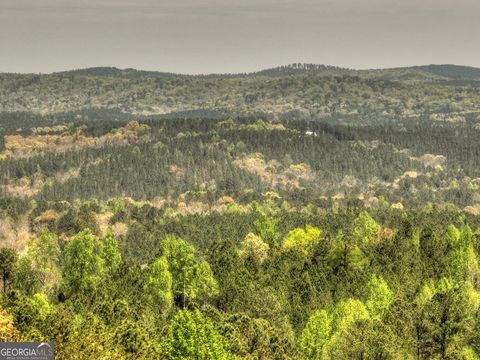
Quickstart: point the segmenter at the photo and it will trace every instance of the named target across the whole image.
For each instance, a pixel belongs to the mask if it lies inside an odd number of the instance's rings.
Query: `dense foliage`
[[[299,121],[275,122],[255,119],[231,120],[178,120],[144,119],[140,122],[129,119],[115,120],[72,119],[73,115],[57,115],[55,119],[39,117],[40,126],[30,127],[35,117],[3,114],[2,124],[18,118],[17,126],[23,124],[21,129],[5,130],[4,147],[0,155],[0,197],[16,201],[20,199],[34,199],[40,204],[51,200],[104,199],[121,196],[164,203],[177,210],[194,211],[209,210],[230,201],[244,204],[267,197],[279,196],[296,205],[310,203],[328,209],[335,202],[346,204],[354,202],[372,203],[385,202],[398,207],[420,208],[432,203],[456,206],[474,212],[479,211],[480,160],[479,129],[476,117],[469,117],[469,122],[460,125],[427,121],[402,121],[373,124]]]
[[[130,69],[99,68],[52,74],[0,74],[0,109],[7,111],[34,111],[38,113],[50,113],[94,108],[119,110],[140,115],[179,113],[191,111],[226,111],[231,114],[243,115],[261,112],[274,114],[278,116],[299,116],[309,119],[320,119],[329,116],[345,116],[358,114],[362,116],[395,118],[399,116],[415,118],[422,115],[453,114],[461,117],[464,112],[479,112],[478,69],[462,67],[422,67],[382,70],[357,71],[317,65],[296,64],[291,66],[267,70],[252,74],[232,75],[190,76],[138,71]],[[451,81],[465,81],[459,86]]]
[[[478,69],[448,66],[362,71],[307,64],[296,64],[251,74],[190,76],[108,68],[97,68],[47,75],[0,74],[0,321],[0,341],[53,341],[58,359],[480,359],[480,142]]]
[[[55,340],[59,358],[72,360],[80,350],[84,359],[102,358],[229,359],[233,358],[298,359],[338,359],[475,358],[478,348],[480,270],[478,256],[479,219],[450,210],[413,211],[378,209],[369,213],[359,209],[336,211],[286,211],[270,200],[262,203],[252,203],[247,211],[173,216],[147,205],[140,207],[120,201],[94,204],[99,212],[115,211],[110,221],[112,229],[118,213],[130,228],[126,233],[95,236],[88,229],[68,237],[53,224],[31,240],[26,254],[18,258],[13,250],[4,248],[0,251],[4,289],[1,306],[1,339]],[[273,222],[272,237],[260,236]]]

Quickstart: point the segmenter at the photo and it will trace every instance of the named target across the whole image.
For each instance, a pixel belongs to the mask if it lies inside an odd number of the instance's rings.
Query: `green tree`
[[[269,322],[262,318],[252,318],[243,313],[234,313],[230,315],[227,315],[221,327],[220,331],[222,335],[228,342],[230,352],[237,357],[230,358],[253,359],[286,359],[295,358],[292,354],[296,354],[292,336],[285,329],[274,326]]]
[[[364,211],[359,214],[359,216],[353,221],[353,235],[356,240],[358,244],[366,244],[370,243],[376,239],[380,227],[376,221],[372,218],[368,212]]]
[[[195,273],[190,287],[191,289],[191,298],[200,302],[202,302],[213,296],[217,295],[219,292],[219,287],[214,275],[208,262],[204,260],[200,260],[202,261],[197,261],[195,268]]]
[[[359,320],[369,320],[370,318],[369,312],[361,301],[356,299],[348,299],[344,301],[341,301],[335,308],[332,314],[332,331],[337,332],[341,331],[346,328],[351,324]]]
[[[476,286],[479,282],[480,276],[480,268],[477,254],[475,250],[475,244],[472,231],[468,225],[464,225],[459,231],[454,225],[449,225],[447,232],[448,236],[450,252],[448,253],[447,271],[446,275],[459,282],[467,280]]]
[[[318,310],[310,316],[306,325],[301,334],[299,346],[306,359],[322,359],[323,357],[324,347],[330,338],[331,334],[331,320],[329,314],[324,310]]]
[[[102,239],[101,244],[101,255],[103,260],[106,273],[111,276],[116,273],[121,263],[122,258],[118,247],[118,243],[116,239],[111,235],[109,235]]]
[[[370,316],[367,310],[361,301],[354,299],[348,299],[337,304],[332,314],[332,335],[328,342],[325,344],[324,353],[325,358],[338,358],[337,352],[344,347],[343,342],[346,338],[350,337],[355,330],[358,323],[370,324]]]
[[[123,319],[115,329],[115,338],[117,342],[127,354],[133,354],[134,356],[127,358],[136,359],[147,359],[158,358],[157,350],[155,344],[150,343],[148,337],[148,332],[141,322],[135,321],[129,317]]]
[[[370,321],[365,319],[361,319],[351,324],[348,329],[344,329],[333,337],[328,346],[326,359],[356,359],[360,360],[367,359],[393,359],[398,360],[409,359],[412,357],[402,349],[396,336],[389,328],[378,321]]]
[[[480,356],[476,354],[476,352],[469,346],[465,347],[464,347],[461,352],[461,359],[464,360],[479,360],[480,358]]]
[[[459,242],[461,234],[460,230],[454,225],[453,224],[449,224],[447,228],[447,238],[449,242],[451,245],[455,245]]]
[[[164,341],[163,352],[166,359],[179,360],[185,359],[212,360],[232,359],[227,349],[227,345],[225,341],[215,328],[210,320],[206,318],[197,310],[192,311],[185,309],[179,311],[172,320],[169,326],[167,335]]]
[[[285,250],[294,249],[306,255],[310,254],[315,244],[319,242],[322,231],[318,228],[307,225],[305,228],[305,230],[300,228],[292,230],[288,233],[283,242],[282,247]]]
[[[148,274],[148,276],[144,286],[147,293],[155,304],[164,312],[168,312],[173,302],[172,285],[172,276],[168,268],[168,260],[164,257],[159,257],[153,264]]]
[[[59,263],[60,251],[60,247],[58,241],[58,237],[53,233],[46,229],[43,229],[37,237],[30,242],[28,250],[28,256],[31,260],[33,269],[35,270],[41,283],[43,288],[48,292],[58,281],[60,277]]]
[[[256,234],[260,236],[260,238],[267,242],[271,246],[276,245],[279,235],[278,228],[277,230],[279,219],[275,215],[277,212],[276,206],[270,201],[267,201],[262,204],[259,204],[255,202],[252,205],[253,211],[255,215],[254,225]]]
[[[162,242],[162,255],[166,258],[168,265],[168,269],[172,276],[172,288],[175,301],[183,307],[189,302],[200,301],[208,297],[218,294],[218,285],[215,279],[208,263],[204,261],[198,261],[195,257],[195,248],[187,243],[183,240],[170,235],[164,238]]]
[[[344,236],[343,231],[339,231],[331,248],[328,253],[327,258],[328,263],[336,273],[358,274],[360,272],[369,264],[369,259],[355,242],[353,238]]]
[[[368,284],[367,289],[368,294],[367,297],[366,306],[372,318],[381,319],[384,313],[389,307],[393,300],[393,293],[388,286],[388,285],[382,277],[378,277],[374,274]]]
[[[79,233],[69,240],[64,251],[63,276],[67,290],[70,295],[79,294],[89,294],[94,291],[102,278],[103,274],[103,262],[98,250],[96,242],[90,230],[88,229]]]
[[[48,315],[52,310],[53,306],[49,303],[47,295],[43,293],[37,293],[32,296],[31,300],[32,306],[35,310],[37,317],[40,321],[44,321]]]
[[[443,279],[437,287],[437,291],[434,297],[423,308],[421,317],[420,334],[420,345],[419,347],[421,355],[426,358],[460,358],[460,354],[466,346],[468,346],[474,332],[475,326],[475,315],[479,308],[480,301],[478,294],[469,282],[464,282],[457,285],[447,279]]]

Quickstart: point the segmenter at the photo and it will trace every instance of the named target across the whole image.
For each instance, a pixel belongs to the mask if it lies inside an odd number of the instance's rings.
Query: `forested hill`
[[[330,66],[307,64],[293,64],[249,74],[201,75],[197,76],[104,67],[41,75],[35,74],[0,74],[0,109],[4,111],[28,111],[45,114],[91,109],[108,109],[138,115],[157,115],[180,114],[185,118],[216,112],[232,116],[249,116],[262,113],[273,118],[299,118],[315,120],[331,117],[340,118],[355,116],[371,119],[419,118],[456,119],[463,118],[466,113],[478,112],[480,108],[478,69],[446,65],[377,70],[350,70]]]
[[[472,67],[465,66],[449,65],[430,65],[426,66],[422,66],[416,67],[417,69],[434,74],[448,78],[458,80],[480,80],[480,69]]]
[[[216,77],[221,78],[234,77],[273,76],[325,73],[346,74],[363,74],[368,73],[380,76],[393,70],[397,70],[400,78],[402,73],[414,70],[421,72],[437,75],[446,79],[480,80],[480,69],[473,67],[447,64],[441,65],[428,65],[388,69],[357,70],[329,65],[305,63],[294,63],[292,64],[284,65],[247,73],[209,74],[198,75],[178,74],[167,72],[136,70],[131,68],[125,69],[121,69],[114,67],[96,67],[59,72],[62,74],[72,74],[92,76],[108,76],[131,77],[135,78],[144,77],[160,77],[179,76],[202,77]]]
[[[407,74],[415,74],[421,80],[433,75],[438,76],[437,80],[480,80],[480,69],[473,67],[448,64],[438,65],[427,65],[388,69],[357,70],[327,65],[315,64],[295,63],[284,66],[280,66],[247,74],[244,76],[254,76],[258,75],[269,76],[279,76],[305,74],[332,73],[333,74],[354,74],[360,76],[371,76],[381,78],[388,74],[394,73],[393,79],[396,75],[400,81]]]

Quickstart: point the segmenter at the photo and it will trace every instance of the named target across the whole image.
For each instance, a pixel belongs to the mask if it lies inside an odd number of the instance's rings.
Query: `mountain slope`
[[[304,64],[295,64],[248,74],[185,75],[107,67],[91,68],[51,74],[0,74],[0,110],[5,111],[32,111],[43,114],[94,109],[106,109],[138,115],[184,114],[180,117],[192,117],[188,114],[220,112],[234,117],[262,113],[269,114],[273,117],[307,118],[314,119],[333,117],[338,118],[361,116],[371,119],[407,117],[416,118],[434,115],[434,119],[445,119],[445,114],[456,121],[463,121],[465,113],[480,112],[480,94],[471,83],[480,84],[475,78],[480,69],[464,67],[434,66],[373,70],[353,70],[324,65]]]
[[[480,68],[466,66],[452,65],[449,64],[445,65],[433,65],[419,66],[415,68],[426,72],[456,80],[480,80]]]

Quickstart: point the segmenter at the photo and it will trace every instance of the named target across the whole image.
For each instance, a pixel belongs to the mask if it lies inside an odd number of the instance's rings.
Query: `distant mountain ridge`
[[[350,69],[328,65],[320,64],[298,63],[294,63],[286,65],[270,68],[251,73],[248,75],[263,75],[268,76],[305,74],[312,73],[335,72],[348,72],[353,71]]]
[[[480,114],[480,69],[470,67],[450,65],[432,65],[385,69],[356,70],[324,65],[298,63],[249,73],[235,74],[187,75],[110,67],[100,67],[50,74],[0,74],[0,108],[4,111],[35,111],[43,114],[93,109],[108,109],[142,116],[175,114],[186,118],[211,116],[215,112],[236,117],[245,114],[270,114],[277,117],[322,119],[328,117],[340,118],[354,116],[373,118],[396,117],[418,118],[423,117],[445,119],[447,114],[453,114],[448,121],[466,121],[463,114],[471,112]]]
[[[143,77],[141,76],[154,77],[179,76],[180,74],[171,73],[167,72],[151,71],[139,70],[131,68],[124,69],[120,69],[115,67],[90,67],[92,68],[77,69],[59,72],[53,74],[71,74],[89,76],[107,76],[130,77]]]
[[[316,74],[322,73],[343,74],[355,74],[360,75],[365,74],[380,75],[390,73],[395,71],[411,73],[412,72],[428,74],[448,80],[467,80],[480,81],[480,68],[474,68],[476,67],[449,64],[437,65],[425,65],[384,69],[359,70],[339,67],[330,65],[302,63],[291,64],[279,66],[248,73],[202,74],[181,74],[169,72],[137,70],[132,68],[122,69],[114,67],[96,67],[58,72],[54,74],[70,74],[88,76],[107,76],[133,78],[152,77],[173,77],[177,76],[186,77],[211,78],[243,77],[260,76],[265,76],[269,77],[295,75]]]
[[[335,73],[352,71],[349,69],[328,65],[316,64],[294,63],[292,64],[265,69],[248,73],[230,73],[198,74],[194,75],[168,72],[139,70],[131,68],[121,69],[114,67],[96,67],[58,72],[53,74],[71,74],[89,76],[110,76],[134,78],[143,77],[170,77],[174,76],[193,77],[234,77],[257,76],[279,76],[330,72]]]
[[[443,65],[432,65],[418,66],[414,68],[437,75],[447,77],[456,80],[480,80],[480,68],[475,68],[475,67],[455,65],[449,64]]]

